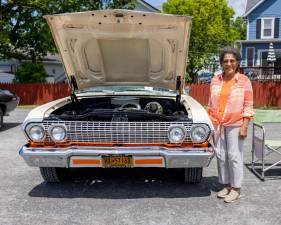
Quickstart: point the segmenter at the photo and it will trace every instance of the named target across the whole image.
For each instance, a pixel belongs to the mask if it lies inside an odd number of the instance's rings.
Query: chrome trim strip
[[[94,156],[117,155],[147,156],[162,156],[165,160],[165,168],[177,168],[200,167],[204,167],[208,166],[210,162],[214,155],[213,147],[199,148],[178,148],[156,147],[118,147],[114,148],[106,147],[79,147],[57,148],[30,148],[25,145],[21,149],[19,153],[25,160],[29,166],[46,167],[69,167],[69,160],[71,156]]]

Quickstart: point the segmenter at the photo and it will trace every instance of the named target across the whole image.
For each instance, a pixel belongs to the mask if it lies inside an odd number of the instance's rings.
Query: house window
[[[262,18],[261,29],[262,33],[261,31],[261,37],[264,38],[273,38],[274,32],[274,18]]]
[[[250,67],[254,66],[254,49],[253,47],[249,47],[247,48],[246,49],[246,54],[247,62],[247,66]]]
[[[267,58],[268,52],[266,49],[265,51],[261,51],[260,54],[260,65],[263,67],[268,66]]]

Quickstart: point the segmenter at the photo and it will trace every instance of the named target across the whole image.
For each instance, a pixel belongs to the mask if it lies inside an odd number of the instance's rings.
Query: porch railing
[[[264,81],[277,81],[281,82],[281,67],[241,67],[241,72],[248,76],[251,80]]]

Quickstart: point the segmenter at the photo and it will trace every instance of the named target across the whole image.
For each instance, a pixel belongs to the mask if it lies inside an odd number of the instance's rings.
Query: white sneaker
[[[229,203],[230,203],[234,202],[240,198],[240,192],[236,190],[232,189],[231,190],[228,195],[224,198],[224,202]]]
[[[224,188],[220,191],[217,193],[217,197],[220,198],[225,198],[230,192],[230,188],[226,187]]]

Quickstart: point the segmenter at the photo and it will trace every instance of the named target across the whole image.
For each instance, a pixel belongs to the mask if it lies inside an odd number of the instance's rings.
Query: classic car
[[[0,129],[2,128],[4,124],[4,120],[3,117],[9,115],[10,112],[15,109],[19,102],[19,97],[14,93],[8,90],[4,89],[0,89]]]
[[[69,82],[72,88],[72,94],[68,97],[50,102],[32,110],[23,123],[23,130],[29,142],[21,148],[20,153],[28,165],[40,168],[41,175],[46,182],[57,182],[64,181],[71,173],[71,169],[85,167],[118,168],[149,167],[154,168],[161,167],[170,169],[177,168],[182,174],[183,181],[190,183],[200,182],[202,177],[202,168],[208,166],[214,154],[211,139],[213,132],[213,127],[204,108],[196,101],[185,93],[184,81],[191,24],[191,17],[122,10],[103,10],[97,11],[51,15],[45,16],[61,56]]]

